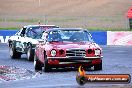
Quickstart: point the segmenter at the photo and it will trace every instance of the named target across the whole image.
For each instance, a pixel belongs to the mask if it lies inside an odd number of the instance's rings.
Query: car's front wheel
[[[34,65],[35,71],[41,71],[42,69],[42,65],[40,61],[38,59],[36,55],[34,55]]]
[[[15,46],[11,45],[9,48],[10,56],[12,59],[21,58],[21,53],[16,51]]]
[[[48,72],[51,71],[51,66],[48,64],[48,60],[49,59],[45,58],[44,65],[44,72]]]
[[[27,60],[32,61],[33,61],[34,57],[34,51],[30,46],[27,52]]]

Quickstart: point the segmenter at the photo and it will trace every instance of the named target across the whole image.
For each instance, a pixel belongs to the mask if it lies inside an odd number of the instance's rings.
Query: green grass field
[[[102,29],[104,28],[84,28],[87,29],[90,31],[132,31],[132,29],[124,29],[126,30],[122,29],[118,29],[106,28]],[[19,30],[21,28],[13,27],[6,27],[4,28],[0,27],[0,30]]]

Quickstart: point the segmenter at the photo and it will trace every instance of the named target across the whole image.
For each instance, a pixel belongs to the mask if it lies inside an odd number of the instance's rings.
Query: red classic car
[[[81,65],[85,68],[93,67],[94,65],[94,70],[102,70],[102,49],[95,43],[93,41],[91,37],[91,35],[86,29],[76,28],[52,28],[54,29],[49,29],[43,33],[41,40],[40,39],[39,44],[37,44],[35,51],[34,64],[35,70],[42,70],[42,67],[44,67],[44,71],[47,72],[51,70],[53,69],[51,68],[57,68],[74,67],[78,67]]]

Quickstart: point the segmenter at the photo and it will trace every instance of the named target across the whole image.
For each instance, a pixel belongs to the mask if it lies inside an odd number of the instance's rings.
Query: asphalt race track
[[[34,69],[33,62],[27,61],[25,55],[23,55],[21,59],[11,59],[9,55],[9,51],[7,45],[5,44],[0,44],[0,66],[8,66],[16,68],[25,69],[29,75],[27,78],[23,79],[19,78],[16,80],[10,81],[12,80],[6,81],[4,81],[0,80],[0,88],[50,88],[63,88],[61,87],[68,88],[132,88],[132,82],[129,84],[86,84],[83,86],[78,85],[76,82],[76,77],[77,71],[71,69],[69,70],[63,70],[65,69],[57,70],[58,71],[54,70],[53,71],[48,73],[40,72],[35,72]],[[132,46],[101,46],[103,49],[103,57],[104,55],[103,62],[103,70],[101,71],[95,71],[91,70],[87,71],[87,74],[128,74],[132,75]],[[18,70],[21,71],[26,71],[24,70]]]

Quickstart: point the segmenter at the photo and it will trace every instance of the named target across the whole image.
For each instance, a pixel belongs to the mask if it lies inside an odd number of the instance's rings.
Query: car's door
[[[26,52],[31,44],[32,44],[32,36],[33,38],[32,31],[29,29],[31,28],[27,28],[25,32],[25,34],[22,38],[21,36],[23,48],[25,50],[25,54]]]
[[[28,27],[27,29],[26,27],[25,34],[24,35],[20,34],[23,36],[20,37],[21,43],[21,48],[24,53],[26,53],[29,47],[32,46],[33,41],[35,41],[34,37],[35,35],[35,33],[32,29],[32,27]],[[37,41],[37,40],[36,39],[36,41]]]

